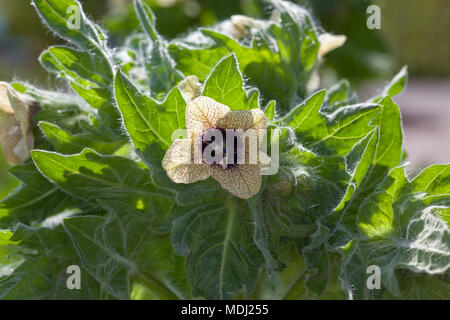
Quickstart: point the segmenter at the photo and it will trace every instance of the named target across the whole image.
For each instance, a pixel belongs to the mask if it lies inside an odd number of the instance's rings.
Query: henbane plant
[[[407,69],[403,69],[379,95],[361,103],[344,79],[329,89],[310,92],[310,80],[320,66],[320,60],[327,51],[343,43],[343,37],[324,36],[308,11],[291,3],[279,0],[270,1],[271,17],[266,20],[235,16],[212,28],[196,30],[180,39],[169,41],[158,34],[156,20],[145,0],[135,0],[135,12],[142,25],[117,49],[108,48],[107,33],[87,18],[77,0],[32,0],[37,12],[49,29],[67,41],[67,45],[50,47],[39,56],[42,66],[66,82],[71,90],[42,90],[22,81],[8,84],[9,95],[1,95],[0,126],[8,119],[25,132],[10,106],[13,95],[40,105],[38,114],[32,116],[33,144],[23,145],[32,157],[9,170],[22,184],[0,203],[0,299],[184,299],[191,298],[230,299],[393,299],[448,299],[450,252],[450,164],[432,165],[413,177],[406,175],[400,111],[393,98],[406,87]],[[268,140],[279,142],[279,168],[276,174],[260,176],[261,162],[244,172],[252,171],[249,179],[236,180],[230,167],[215,173],[178,166],[176,154],[183,151],[172,138],[174,131],[202,123],[203,119],[213,119],[211,127],[243,129],[268,127]],[[79,264],[82,272],[81,290],[68,290],[66,267]],[[372,290],[367,286],[368,266],[381,268],[381,288]],[[67,27],[67,8],[78,5],[81,13],[80,30]],[[218,115],[213,117],[192,117],[193,108]]]

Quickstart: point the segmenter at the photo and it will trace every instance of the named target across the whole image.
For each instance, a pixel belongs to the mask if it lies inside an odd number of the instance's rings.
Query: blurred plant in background
[[[450,72],[450,41],[445,41],[450,25],[450,21],[443,13],[450,11],[450,2],[446,0],[431,0],[426,2],[418,0],[400,1],[347,0],[291,0],[310,9],[318,20],[318,25],[336,34],[343,34],[347,36],[347,41],[345,46],[327,56],[324,75],[332,78],[326,82],[333,82],[335,78],[347,78],[356,86],[358,81],[374,77],[388,79],[400,65],[409,64],[411,74],[449,76]],[[42,32],[42,26],[28,0],[0,0],[0,78],[7,80],[18,74],[25,78],[40,82],[47,80],[47,75],[36,62],[39,54],[54,36],[49,32]],[[269,11],[263,0],[146,0],[159,18],[159,32],[168,39],[180,36],[197,26],[210,26],[232,15],[243,14],[262,19]],[[134,12],[131,0],[113,0],[91,1],[81,0],[85,8],[110,31],[113,45],[121,42],[125,36],[136,31],[139,27],[138,20]],[[366,29],[367,7],[374,3],[382,7],[382,30]]]
[[[383,77],[387,79],[393,75],[392,60],[379,30],[372,31],[365,28],[366,8],[371,4],[371,0],[296,0],[295,2],[310,8],[318,19],[319,25],[337,34],[345,34],[348,40],[345,47],[329,55],[326,61],[327,74],[332,76],[334,71],[341,77],[358,80],[370,77]],[[47,76],[36,62],[38,56],[52,37],[50,33],[43,33],[39,20],[27,0],[8,1],[0,0],[0,45],[0,77],[7,80],[16,74],[40,82],[45,80]],[[242,14],[262,19],[270,10],[263,0],[229,0],[225,1],[209,0],[146,0],[158,17],[160,34],[168,38],[179,36],[198,26],[210,26],[232,15]],[[113,45],[121,42],[125,36],[136,31],[139,27],[138,20],[134,12],[131,0],[117,0],[87,1],[81,1],[88,11],[110,31]],[[331,82],[337,77],[332,77]]]
[[[322,73],[322,77],[327,84],[333,84],[337,79],[346,78],[355,84],[362,80],[370,78],[380,78],[387,79],[393,75],[393,70],[397,70],[394,65],[394,58],[390,55],[386,41],[384,39],[380,30],[369,30],[366,26],[366,22],[368,15],[366,13],[367,8],[377,1],[365,0],[297,0],[296,2],[311,7],[314,15],[320,19],[319,23],[323,28],[336,34],[342,34],[347,36],[347,40],[345,46],[327,55],[324,68]]]
[[[225,1],[209,0],[146,0],[145,2],[149,4],[160,22],[158,28],[163,36],[171,38],[184,33],[196,26],[209,26],[227,18],[234,14],[244,14],[260,18],[263,14],[261,0],[229,0]],[[109,0],[110,11],[105,16],[105,26],[116,36],[123,37],[136,30],[139,26],[139,22],[133,10],[132,1],[128,0]]]
[[[383,12],[385,20],[385,24],[383,30],[383,35],[387,40],[392,52],[402,64],[407,64],[411,74],[419,76],[450,76],[450,39],[449,35],[450,25],[450,1],[446,0],[431,0],[423,1],[419,0],[397,1],[389,1],[385,0],[383,3]]]
[[[366,29],[366,9],[374,1],[368,0],[295,0],[291,1],[300,4],[310,9],[319,20],[318,25],[337,34],[343,34],[347,36],[347,43],[342,49],[332,53],[326,59],[324,71],[322,75],[327,83],[333,83],[336,79],[344,77],[354,81],[375,77],[382,77],[386,79],[393,76],[393,58],[388,52],[388,47],[380,31]],[[232,15],[241,14],[263,19],[269,11],[263,0],[229,0],[225,2],[212,0],[148,0],[159,20],[159,27],[161,34],[169,38],[179,36],[195,26],[210,26]],[[115,36],[123,37],[132,32],[138,27],[138,21],[132,9],[131,0],[111,0],[111,10],[105,17],[105,24],[109,31],[115,32]]]

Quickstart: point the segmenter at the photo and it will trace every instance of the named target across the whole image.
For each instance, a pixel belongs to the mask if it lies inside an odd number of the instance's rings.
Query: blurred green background
[[[339,78],[347,77],[357,85],[360,80],[374,77],[388,79],[401,65],[408,64],[411,75],[430,76],[450,76],[450,43],[448,33],[450,29],[450,0],[397,0],[393,1],[349,0],[294,0],[313,11],[318,23],[324,30],[337,34],[344,34],[349,38],[345,46],[327,56],[326,65],[336,72]],[[7,80],[17,77],[45,85],[48,80],[48,74],[37,64],[37,58],[42,50],[51,44],[61,43],[40,22],[29,0],[0,0],[0,79]],[[155,11],[159,31],[168,38],[180,36],[198,26],[208,26],[227,18],[233,14],[244,14],[256,17],[264,17],[269,10],[261,4],[264,0],[146,0]],[[132,7],[132,0],[81,0],[86,12],[110,32],[112,45],[119,45],[124,36],[138,29],[138,22]],[[382,30],[369,30],[366,26],[366,8],[373,3],[380,5],[382,14]]]
[[[294,0],[311,10],[322,29],[335,34],[345,34],[348,39],[345,46],[327,55],[321,74],[326,85],[331,84],[338,79],[348,78],[355,89],[364,97],[379,89],[404,65],[408,65],[411,79],[409,89],[398,100],[402,110],[405,128],[405,143],[409,157],[415,168],[434,162],[450,162],[450,130],[448,124],[450,120],[450,43],[448,33],[450,29],[450,0],[436,0]],[[38,86],[55,88],[58,84],[54,78],[44,71],[37,61],[39,54],[49,45],[63,43],[42,25],[29,0],[0,0],[0,81],[26,80]],[[264,0],[145,0],[152,6],[157,18],[159,32],[168,38],[179,37],[198,26],[209,26],[234,14],[244,14],[261,18],[269,14],[270,9],[260,4]],[[125,36],[138,28],[138,22],[133,9],[132,0],[81,0],[87,13],[110,33],[110,44],[118,47]],[[381,30],[369,30],[366,26],[366,8],[373,3],[381,6]],[[7,166],[0,154],[0,199],[3,191],[18,183],[6,174]]]

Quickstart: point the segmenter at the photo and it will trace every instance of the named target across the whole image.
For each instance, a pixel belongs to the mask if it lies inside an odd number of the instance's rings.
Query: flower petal
[[[266,129],[268,125],[268,121],[263,111],[259,109],[253,109],[251,110],[243,110],[231,111],[222,118],[217,122],[217,126],[221,128],[228,129],[241,129],[246,130],[251,128],[254,129]]]
[[[231,23],[231,33],[234,38],[238,40],[240,40],[250,35],[250,29],[252,25],[253,25],[255,20],[252,18],[247,16],[241,15],[234,15],[230,17]]]
[[[251,111],[247,110],[239,110],[237,111],[231,111],[222,118],[217,122],[217,126],[224,129],[241,129],[246,130],[252,127],[253,121],[253,115]]]
[[[210,167],[203,163],[199,164],[195,164],[193,160],[192,153],[193,148],[191,140],[185,139],[176,139],[166,153],[162,162],[162,166],[171,180],[176,183],[183,183],[187,184],[207,179],[210,175]]]
[[[12,109],[11,104],[9,100],[8,93],[11,87],[9,83],[3,82],[0,81],[0,118],[5,114],[14,114],[14,110]]]
[[[252,123],[251,128],[256,129],[266,129],[268,125],[268,120],[265,115],[263,111],[260,109],[254,109],[250,110],[252,114]]]
[[[188,130],[199,130],[202,132],[208,129],[212,128],[216,128],[217,123],[221,118],[225,117],[226,114],[230,112],[230,108],[227,106],[217,102],[209,97],[201,96],[189,102],[186,107],[186,126]]]
[[[7,82],[0,82],[0,142],[4,156],[8,162],[13,165],[19,164],[25,161],[29,156],[29,150],[34,148],[34,140],[33,129],[34,125],[32,119],[40,109],[39,105],[35,100],[28,96],[18,92]]]
[[[26,142],[25,138],[19,125],[10,125],[4,126],[0,123],[1,128],[0,133],[0,137],[3,156],[10,165],[17,165],[22,163],[26,161],[29,157],[29,151]],[[34,138],[31,132],[28,135],[28,141],[34,143]]]
[[[220,183],[222,187],[237,197],[244,199],[248,199],[258,193],[261,187],[262,178],[260,172],[260,165],[255,165],[243,164],[230,169],[224,169],[219,166],[211,166],[211,176]]]
[[[333,35],[328,33],[324,33],[324,34],[319,35],[318,39],[320,43],[318,54],[319,57],[322,57],[331,51],[332,51],[342,46],[343,46],[346,41],[346,36],[344,35]]]
[[[247,129],[245,133],[247,137],[251,140],[253,135],[256,140],[257,138],[258,148],[263,143],[265,134],[266,135],[267,131],[268,121],[263,111],[259,109],[253,109],[251,110],[252,116],[252,123],[251,128]]]
[[[271,166],[271,157],[270,157],[264,152],[260,151],[259,154],[259,158],[258,160],[261,167],[262,168],[267,168]]]

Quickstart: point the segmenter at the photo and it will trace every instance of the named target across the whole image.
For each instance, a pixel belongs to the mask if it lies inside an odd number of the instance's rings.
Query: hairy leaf
[[[226,207],[221,203],[215,203],[194,209],[175,220],[172,232],[172,240],[175,250],[186,257],[186,271],[194,290],[194,296],[202,295],[208,298],[221,299],[231,299],[240,290],[251,290],[262,260],[251,239],[248,234],[249,230],[245,223],[246,217],[234,199]]]
[[[152,142],[157,142],[167,148],[171,145],[173,130],[185,128],[185,109],[186,103],[178,88],[174,88],[169,94],[163,102],[156,101],[140,92],[125,76],[121,71],[118,71],[115,80],[115,97],[123,119],[124,125],[135,147],[141,150],[145,150]]]
[[[0,224],[5,225],[11,225],[18,222],[26,224],[33,224],[42,222],[46,218],[59,213],[72,206],[77,202],[74,199],[62,191],[55,185],[51,183],[40,174],[34,165],[31,163],[11,168],[10,172],[22,182],[22,186],[16,191],[0,202],[0,212],[6,216],[0,220]]]

